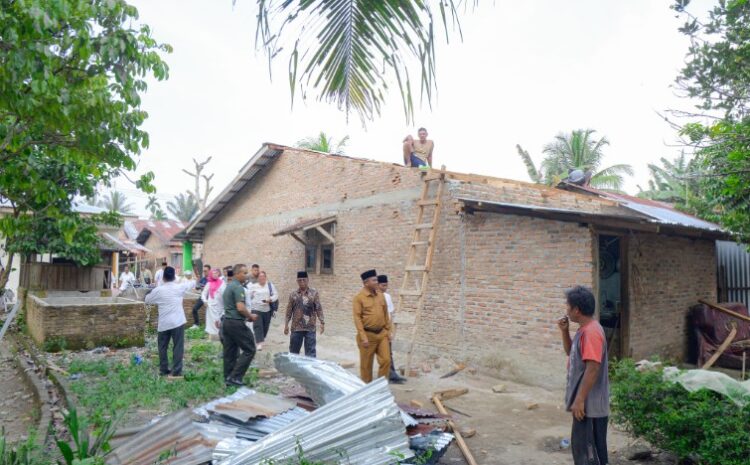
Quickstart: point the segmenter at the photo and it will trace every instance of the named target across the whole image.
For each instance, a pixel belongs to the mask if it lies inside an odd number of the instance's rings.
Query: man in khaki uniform
[[[389,316],[385,299],[378,286],[377,273],[374,269],[361,274],[363,289],[353,298],[353,317],[355,326],[357,330],[357,342],[360,354],[360,369],[361,379],[366,383],[372,382],[373,357],[377,356],[379,366],[378,377],[388,377],[390,366],[390,340],[392,333],[392,323]]]

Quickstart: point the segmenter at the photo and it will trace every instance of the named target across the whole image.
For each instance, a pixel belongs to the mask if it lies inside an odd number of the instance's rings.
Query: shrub
[[[613,363],[611,394],[612,400],[613,420],[626,428],[628,432],[678,456],[681,460],[690,459],[701,465],[747,465],[750,461],[750,427],[750,406],[740,408],[727,398],[717,393],[705,389],[691,393],[678,384],[663,381],[662,370],[637,371],[631,359]]]

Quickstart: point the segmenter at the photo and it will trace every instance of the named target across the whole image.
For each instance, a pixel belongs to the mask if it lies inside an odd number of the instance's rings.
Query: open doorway
[[[599,320],[604,329],[610,356],[618,358],[623,356],[624,340],[624,334],[623,328],[627,323],[623,312],[626,292],[624,288],[625,278],[622,273],[626,270],[623,264],[623,239],[619,236],[602,234],[598,236],[599,271],[598,276],[598,296]]]

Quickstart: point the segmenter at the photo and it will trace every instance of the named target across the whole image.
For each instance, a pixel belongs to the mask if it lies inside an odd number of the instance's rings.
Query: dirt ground
[[[446,406],[454,408],[462,413],[451,412],[460,429],[475,429],[477,434],[466,441],[480,465],[533,465],[572,464],[570,451],[561,449],[561,441],[570,437],[571,416],[562,409],[562,386],[558,392],[483,375],[481,369],[463,371],[447,379],[439,378],[453,368],[453,361],[441,360],[430,367],[430,372],[408,380],[405,385],[390,385],[398,402],[408,403],[412,400],[422,402],[427,409],[434,409],[429,398],[433,391],[456,388],[469,388],[468,394],[445,402]],[[628,460],[633,453],[648,449],[614,427],[610,427],[609,443],[611,465],[674,465],[677,461],[658,453],[648,461]],[[318,357],[342,363],[359,362],[354,339],[323,335],[318,337]],[[288,350],[287,339],[279,329],[279,320],[275,319],[263,351],[259,352],[255,363],[260,366],[272,367],[272,353]],[[440,463],[446,464],[466,463],[455,443]],[[504,384],[504,393],[494,393],[492,387]],[[395,353],[397,364],[405,358]],[[351,371],[358,374],[358,364]]]
[[[28,437],[29,430],[35,426],[33,393],[24,381],[17,365],[16,358],[11,355],[4,339],[0,351],[0,429],[4,429],[6,438],[11,442],[22,441]]]

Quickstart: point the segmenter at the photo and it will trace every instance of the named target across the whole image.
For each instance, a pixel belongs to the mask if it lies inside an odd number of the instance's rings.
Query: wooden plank
[[[710,368],[719,358],[732,342],[736,336],[737,332],[736,326],[733,326],[728,336],[702,368],[705,370]]]
[[[399,292],[400,295],[407,296],[421,296],[422,294],[421,290],[403,290]]]
[[[426,271],[427,267],[423,265],[412,265],[414,266],[409,266],[405,267],[405,270],[408,271]]]
[[[464,439],[456,425],[452,419],[448,419],[447,422],[455,437],[457,443],[468,465],[478,465],[470,450],[464,440]],[[445,408],[440,399],[437,395],[433,395],[432,400],[439,412],[444,415],[449,415],[448,411]]]
[[[698,302],[706,305],[714,309],[744,321],[750,322],[750,317],[743,315],[721,306],[699,299]]]
[[[331,235],[320,226],[316,226],[316,230],[328,240],[329,240],[331,244],[335,244],[335,240],[333,236]]]
[[[419,224],[414,228],[418,230],[429,229],[433,229],[433,223],[421,223],[423,224]]]
[[[421,206],[425,206],[438,205],[439,203],[438,201],[430,200],[421,200],[417,202],[417,205]]]
[[[429,245],[429,241],[415,241],[410,244],[413,246],[418,246]]]
[[[451,399],[467,394],[470,390],[467,388],[460,388],[456,389],[451,389],[439,391],[434,392],[433,395],[437,395],[441,400],[447,400]]]
[[[305,246],[307,246],[307,243],[294,233],[290,233],[291,236],[296,240]]]

